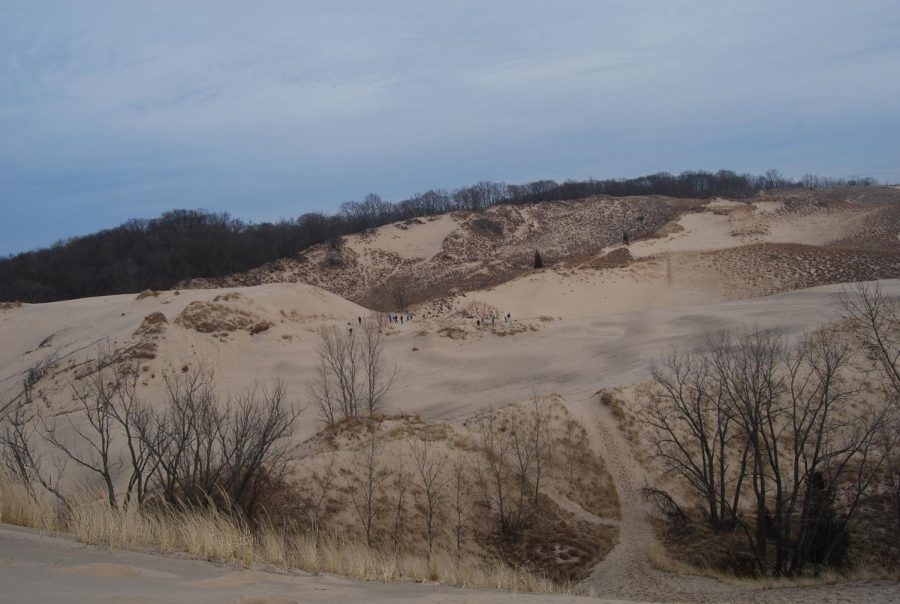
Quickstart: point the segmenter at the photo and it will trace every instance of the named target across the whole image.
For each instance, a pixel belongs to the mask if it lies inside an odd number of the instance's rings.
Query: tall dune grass
[[[312,573],[327,572],[366,580],[430,582],[459,587],[480,587],[512,591],[548,593],[573,593],[572,585],[561,585],[498,560],[485,562],[458,560],[450,554],[434,554],[429,562],[424,556],[371,548],[362,543],[335,535],[321,535],[317,540],[312,534],[282,530],[269,524],[253,530],[245,523],[218,511],[204,508],[184,511],[120,512],[111,509],[105,503],[84,498],[72,501],[70,510],[63,511],[49,498],[34,496],[20,483],[0,472],[0,522],[38,529],[71,537],[85,543],[112,549],[136,549],[156,551],[162,554],[178,553],[219,563],[237,563],[245,567],[262,565],[274,569],[297,569]]]

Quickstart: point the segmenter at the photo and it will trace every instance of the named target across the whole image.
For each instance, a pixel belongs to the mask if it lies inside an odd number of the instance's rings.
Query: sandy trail
[[[656,569],[650,562],[650,551],[660,547],[650,517],[648,504],[642,498],[640,490],[648,481],[645,469],[632,455],[630,446],[623,436],[611,411],[600,404],[596,397],[586,395],[569,399],[569,410],[581,420],[606,463],[619,494],[622,519],[619,523],[619,541],[612,551],[597,565],[581,586],[599,598],[643,602],[724,603],[758,603],[773,604],[835,602],[900,602],[900,583],[887,581],[848,583],[836,586],[790,587],[767,589],[729,584],[704,576],[675,574]]]

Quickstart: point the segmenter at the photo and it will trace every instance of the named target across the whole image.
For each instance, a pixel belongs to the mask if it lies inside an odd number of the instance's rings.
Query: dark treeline
[[[547,179],[517,186],[487,181],[450,191],[439,189],[391,203],[372,193],[362,200],[343,203],[336,214],[311,213],[273,223],[250,224],[225,214],[198,210],[172,210],[155,219],[133,219],[117,227],[58,243],[53,246],[0,259],[0,301],[45,302],[91,296],[134,292],[146,289],[168,289],[185,278],[216,277],[257,267],[267,262],[295,254],[312,245],[401,220],[456,211],[479,211],[499,203],[516,204],[579,199],[596,195],[622,196],[655,195],[689,198],[731,197],[745,198],[766,190],[797,187],[872,186],[876,181],[866,178],[840,180],[808,175],[797,181],[785,178],[777,169],[760,176],[723,171],[716,172],[690,171],[676,175],[661,173],[630,179],[555,182]]]

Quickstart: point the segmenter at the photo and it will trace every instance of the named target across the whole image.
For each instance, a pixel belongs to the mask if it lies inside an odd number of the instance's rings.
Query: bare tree
[[[367,545],[372,548],[375,524],[381,507],[380,498],[381,487],[390,475],[382,466],[380,457],[381,446],[375,425],[369,428],[367,445],[359,459],[363,472],[363,477],[356,484],[348,485],[352,503],[364,531]]]
[[[551,452],[547,442],[547,429],[550,417],[550,411],[543,397],[535,393],[532,398],[531,405],[528,413],[531,431],[531,446],[534,451],[533,455],[534,459],[533,465],[534,469],[532,483],[532,505],[536,510],[538,506],[543,472],[545,465],[549,460]]]
[[[36,497],[35,485],[39,485],[54,496],[68,509],[70,504],[60,488],[60,482],[65,472],[68,459],[64,456],[58,456],[50,466],[56,470],[52,474],[47,467],[35,441],[38,437],[38,420],[35,416],[34,407],[30,388],[25,387],[23,396],[18,397],[11,403],[12,407],[6,406],[7,415],[3,419],[2,431],[0,431],[0,456],[8,471],[24,485],[32,497]]]
[[[855,284],[842,292],[842,302],[857,341],[875,365],[883,379],[886,400],[891,412],[891,417],[887,418],[880,441],[885,460],[885,485],[892,499],[897,521],[897,530],[900,535],[900,454],[897,453],[900,436],[900,306],[896,298],[888,297],[876,282]]]
[[[113,405],[117,396],[133,398],[136,376],[116,364],[111,372],[104,364],[105,358],[101,356],[95,360],[96,365],[81,381],[70,382],[70,390],[76,402],[75,408],[61,412],[52,422],[43,420],[41,436],[44,440],[79,466],[95,474],[102,480],[109,506],[113,509],[119,509],[119,500],[116,487],[117,478],[122,466],[115,444],[117,433]],[[134,485],[130,480],[129,489]]]
[[[709,343],[717,384],[727,398],[731,412],[749,446],[750,475],[756,502],[755,534],[748,534],[758,566],[762,569],[766,559],[769,529],[768,524],[768,486],[766,461],[768,456],[769,435],[766,431],[767,423],[784,388],[783,378],[779,373],[779,365],[784,357],[784,338],[777,334],[757,329],[737,334],[723,334],[716,340]],[[778,442],[775,442],[773,455],[777,457]]]
[[[325,508],[327,500],[332,490],[335,473],[335,458],[332,454],[323,474],[315,473],[313,477],[314,488],[313,497],[313,501],[308,511],[310,519],[310,523],[317,545],[319,541],[322,514]]]
[[[527,510],[530,506],[531,500],[531,480],[536,463],[536,449],[535,445],[536,435],[533,425],[525,418],[520,418],[517,414],[510,418],[510,426],[512,458],[515,469],[515,478],[518,488],[517,499],[514,511],[513,526],[521,527],[526,518]]]
[[[857,340],[878,366],[890,389],[890,394],[896,404],[900,404],[900,306],[896,300],[886,296],[877,283],[857,283],[842,292],[842,302]]]
[[[502,420],[494,409],[490,409],[478,418],[477,427],[481,452],[478,469],[480,487],[485,501],[496,518],[496,530],[507,538],[513,536],[518,529],[510,513],[509,506],[508,482],[510,477],[510,456],[512,448],[511,430],[501,427]]]
[[[445,469],[448,459],[445,455],[441,455],[430,448],[428,438],[423,436],[411,444],[411,451],[416,465],[418,482],[416,491],[422,496],[421,507],[424,519],[427,548],[427,559],[430,564],[433,545],[437,530],[437,520],[444,502],[447,479],[445,475]]]
[[[384,398],[392,386],[396,377],[396,366],[390,366],[384,356],[384,336],[382,327],[374,317],[370,317],[363,321],[362,327],[361,358],[364,380],[363,405],[366,411],[370,415],[379,409],[382,405]]]
[[[849,379],[850,348],[828,333],[817,333],[791,346],[777,333],[755,329],[712,338],[703,354],[675,353],[653,368],[655,386],[647,406],[647,416],[656,433],[654,442],[658,458],[704,500],[711,523],[722,522],[724,513],[744,531],[760,572],[778,575],[801,573],[808,564],[840,564],[846,549],[847,530],[860,501],[879,475],[886,455],[879,442],[891,410],[880,404],[867,405],[862,412],[847,412],[848,403],[855,400],[860,387]],[[755,522],[748,524],[738,517],[739,498],[745,473],[750,480],[755,500]],[[729,472],[727,463],[737,465]]]
[[[319,347],[320,364],[318,378],[309,384],[309,392],[319,410],[322,420],[328,425],[333,425],[342,419],[372,414],[382,405],[385,397],[392,386],[396,375],[396,366],[390,366],[384,354],[384,334],[378,320],[370,317],[363,321],[361,330],[355,332],[345,331],[336,327],[323,327],[320,331],[321,340]]]
[[[202,501],[204,492],[212,486],[206,481],[212,461],[212,454],[215,448],[215,434],[221,421],[218,409],[219,404],[213,383],[213,372],[200,363],[185,373],[163,371],[163,379],[167,396],[167,405],[152,414],[142,427],[141,436],[153,456],[158,468],[157,483],[164,499],[170,506]]]
[[[394,544],[398,551],[402,550],[404,543],[403,534],[405,530],[406,522],[406,512],[405,501],[411,478],[410,474],[405,471],[401,466],[393,474],[393,490],[396,494],[396,503],[394,511],[394,520],[392,533]]]
[[[742,484],[746,473],[748,446],[739,442],[737,430],[733,430],[732,415],[723,391],[712,374],[713,366],[707,357],[686,352],[674,351],[660,361],[650,364],[653,383],[643,409],[647,423],[651,427],[650,440],[655,456],[662,464],[665,470],[679,474],[705,503],[707,516],[712,527],[717,529],[730,524],[739,505]],[[731,462],[728,452],[735,442],[742,451],[736,464]]]
[[[569,419],[566,423],[563,438],[563,453],[567,470],[568,478],[570,485],[575,486],[575,478],[576,466],[584,443],[576,438],[578,425],[575,420]]]
[[[334,326],[320,328],[319,333],[320,337],[319,352],[320,359],[319,378],[309,385],[310,394],[318,407],[323,420],[329,426],[344,418],[359,416],[363,389],[361,370],[361,354],[358,339]]]
[[[462,549],[465,527],[468,522],[471,508],[465,492],[465,476],[467,472],[466,466],[462,457],[458,456],[455,461],[451,469],[451,477],[454,495],[453,504],[454,521],[453,530],[455,540],[456,550],[457,565],[459,565],[462,555]]]

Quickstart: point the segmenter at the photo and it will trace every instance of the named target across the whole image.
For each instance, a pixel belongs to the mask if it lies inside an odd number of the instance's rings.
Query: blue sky
[[[660,171],[726,168],[753,173],[776,167],[788,174],[864,175],[900,182],[900,4],[896,0],[682,1],[351,1],[72,1],[4,0],[0,5],[0,254],[25,250],[176,207],[203,207],[258,221],[335,208],[372,191],[393,200],[434,187],[452,188],[477,181],[624,177]]]

